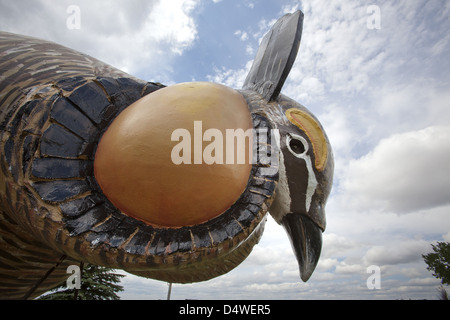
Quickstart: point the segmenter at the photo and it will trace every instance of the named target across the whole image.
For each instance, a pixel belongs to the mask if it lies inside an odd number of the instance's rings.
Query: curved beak
[[[300,277],[305,283],[310,278],[317,265],[320,256],[322,245],[322,231],[310,218],[303,214],[297,213],[290,213],[283,217],[281,222],[288,235],[299,265]]]

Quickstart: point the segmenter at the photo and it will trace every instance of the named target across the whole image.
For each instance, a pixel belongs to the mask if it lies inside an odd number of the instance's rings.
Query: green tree
[[[56,288],[50,293],[42,296],[37,299],[42,300],[71,300],[75,299],[82,300],[118,300],[121,298],[115,293],[123,291],[123,287],[118,284],[124,275],[114,273],[114,269],[87,264],[82,268],[81,277],[81,289],[66,289],[66,282]]]
[[[431,245],[434,252],[426,254],[427,255],[422,255],[426,264],[428,265],[427,269],[433,272],[433,276],[441,280],[442,284],[450,285],[450,243],[446,242],[438,242],[437,245]]]

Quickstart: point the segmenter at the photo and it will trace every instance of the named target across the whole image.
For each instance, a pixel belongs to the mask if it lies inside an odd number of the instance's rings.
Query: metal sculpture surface
[[[54,287],[67,278],[67,266],[84,262],[122,269],[137,275],[175,283],[204,281],[228,272],[244,260],[262,235],[268,211],[286,229],[299,263],[301,278],[306,282],[317,264],[322,246],[321,235],[325,228],[324,207],[332,185],[333,157],[327,137],[317,119],[304,106],[279,93],[296,58],[302,32],[303,14],[299,11],[281,18],[264,38],[242,90],[235,90],[216,84],[201,83],[183,84],[169,87],[136,79],[91,57],[50,42],[0,31],[0,298],[32,298]],[[177,112],[193,115],[205,125],[238,128],[251,127],[255,162],[248,164],[189,163],[172,163],[158,153],[164,153],[176,144],[173,139],[159,137],[158,132],[171,131],[163,128],[185,119]],[[178,96],[180,105],[169,105],[166,98]],[[214,110],[198,107],[214,105]],[[145,119],[149,125],[137,125]],[[125,134],[136,128],[136,134]],[[212,197],[201,197],[211,191]],[[124,166],[130,169],[120,173]]]

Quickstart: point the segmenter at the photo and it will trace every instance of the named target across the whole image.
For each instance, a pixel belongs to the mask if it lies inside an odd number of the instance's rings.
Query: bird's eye
[[[305,148],[302,142],[298,140],[294,139],[293,138],[290,142],[290,147],[294,153],[298,154],[302,154],[305,150]]]
[[[289,150],[293,155],[297,157],[301,156],[307,152],[308,150],[308,144],[306,140],[303,137],[291,134],[287,134],[287,145]]]

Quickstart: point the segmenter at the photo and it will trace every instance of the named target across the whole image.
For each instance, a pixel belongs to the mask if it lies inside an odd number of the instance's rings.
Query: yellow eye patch
[[[320,126],[317,122],[312,116],[305,112],[299,109],[291,108],[286,111],[286,115],[289,121],[295,125],[303,131],[308,137],[312,144],[313,150],[315,157],[315,166],[318,171],[323,171],[327,163],[328,155],[327,141],[323,132]]]

